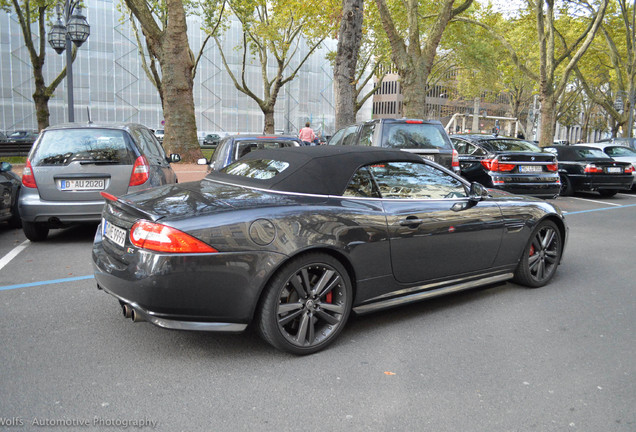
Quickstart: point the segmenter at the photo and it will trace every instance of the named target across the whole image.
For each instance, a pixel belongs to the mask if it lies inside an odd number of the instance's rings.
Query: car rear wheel
[[[352,291],[350,279],[346,270],[339,261],[328,255],[320,253],[311,253],[292,260],[281,268],[266,287],[257,318],[258,330],[263,339],[278,349],[299,355],[309,354],[319,351],[333,342],[342,330],[350,313],[352,301]]]
[[[46,239],[48,235],[49,229],[48,225],[45,223],[28,222],[23,220],[22,223],[23,232],[28,239],[34,242],[42,241]]]
[[[599,193],[602,197],[606,197],[606,198],[615,196],[618,192],[618,190],[612,189],[601,189],[600,191],[599,189]]]
[[[566,175],[561,175],[560,178],[561,184],[560,195],[563,196],[571,196],[574,192],[572,184],[568,176]]]
[[[546,219],[538,225],[533,232],[523,254],[514,275],[515,282],[532,288],[536,288],[544,286],[551,280],[555,273],[560,261],[563,247],[561,234],[555,223]]]

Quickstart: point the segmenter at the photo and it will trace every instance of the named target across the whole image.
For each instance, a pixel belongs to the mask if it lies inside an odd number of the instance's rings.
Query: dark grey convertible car
[[[470,184],[443,167],[407,151],[341,146],[318,146],[256,151],[197,182],[163,186],[119,197],[103,192],[107,201],[93,247],[94,270],[98,287],[118,298],[126,317],[173,329],[224,331],[241,331],[252,322],[266,341],[280,349],[299,354],[313,353],[327,346],[341,332],[351,311],[364,313],[448,293],[509,280],[534,288],[544,285],[554,276],[566,242],[567,228],[561,211],[547,201],[488,190],[476,183]]]

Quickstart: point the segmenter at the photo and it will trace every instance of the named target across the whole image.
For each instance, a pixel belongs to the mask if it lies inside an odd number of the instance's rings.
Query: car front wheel
[[[338,260],[328,255],[320,253],[311,253],[292,260],[281,268],[266,287],[257,318],[258,330],[263,339],[278,349],[299,355],[310,354],[321,350],[333,342],[342,330],[350,313],[352,301],[352,291],[350,279],[346,270]]]
[[[515,282],[532,288],[536,288],[544,286],[551,280],[555,273],[560,261],[563,247],[561,234],[555,223],[546,219],[538,225],[533,232],[524,250],[523,255],[518,265],[514,275]]]

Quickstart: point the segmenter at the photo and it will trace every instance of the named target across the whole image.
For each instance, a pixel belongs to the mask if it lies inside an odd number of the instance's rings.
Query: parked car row
[[[61,227],[76,222],[99,221],[103,202],[101,191],[117,195],[177,181],[169,163],[180,160],[179,155],[166,156],[160,141],[163,136],[163,129],[152,131],[140,125],[90,125],[71,124],[47,128],[32,150],[24,170],[21,188],[15,186],[16,178],[11,179],[12,187],[3,186],[3,205],[0,220],[11,219],[13,226],[21,224],[26,236],[33,241],[43,240],[51,227]],[[329,141],[329,145],[378,147],[399,149],[433,161],[471,182],[477,182],[491,189],[545,198],[571,194],[577,191],[597,191],[606,198],[634,186],[636,150],[609,141],[585,146],[553,146],[543,149],[525,140],[482,134],[461,134],[448,136],[439,122],[414,119],[377,119],[348,126],[336,132]],[[275,135],[233,135],[221,139],[217,134],[207,134],[203,143],[216,149],[210,160],[202,159],[197,163],[209,165],[208,172],[218,171],[255,150],[303,146],[297,136]],[[14,135],[25,138],[30,135],[23,131]],[[21,199],[15,198],[22,188]],[[22,216],[15,218],[17,208]]]

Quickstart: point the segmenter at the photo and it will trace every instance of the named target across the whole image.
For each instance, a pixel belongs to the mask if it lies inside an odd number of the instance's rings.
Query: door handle
[[[423,221],[423,220],[418,218],[414,216],[408,216],[407,218],[399,221],[399,225],[402,226],[406,226],[411,228],[415,228],[424,222]]]

